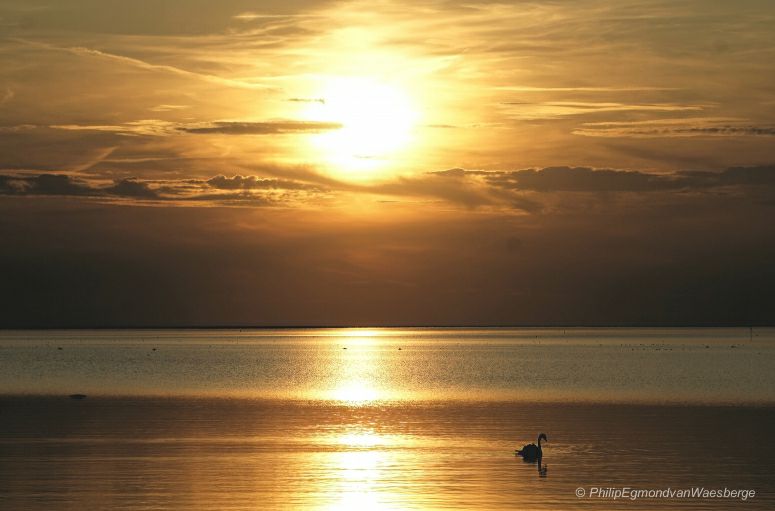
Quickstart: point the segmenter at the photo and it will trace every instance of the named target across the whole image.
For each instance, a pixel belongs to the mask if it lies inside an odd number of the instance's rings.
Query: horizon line
[[[612,328],[768,328],[775,328],[775,323],[755,323],[751,324],[729,323],[698,323],[694,324],[664,323],[655,324],[637,323],[605,324],[539,324],[432,324],[428,325],[408,324],[362,324],[348,325],[344,324],[316,325],[312,324],[304,325],[179,325],[87,326],[28,326],[8,327],[0,326],[0,332],[6,331],[95,330],[280,330],[303,329],[361,329],[378,328],[391,329],[406,328],[463,329],[467,328],[536,329],[540,328],[553,329]]]

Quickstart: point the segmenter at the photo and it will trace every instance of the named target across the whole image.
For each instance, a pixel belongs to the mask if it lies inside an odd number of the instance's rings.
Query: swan
[[[548,441],[546,434],[540,433],[538,437],[537,444],[528,444],[523,446],[521,450],[516,450],[515,454],[523,457],[525,460],[530,461],[540,460],[542,456],[541,440]]]

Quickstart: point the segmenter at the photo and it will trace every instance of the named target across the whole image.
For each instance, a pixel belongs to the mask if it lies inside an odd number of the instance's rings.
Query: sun
[[[373,178],[392,161],[407,150],[412,141],[414,128],[419,117],[418,112],[410,96],[404,88],[397,84],[366,77],[332,77],[324,80],[319,97],[310,102],[306,117],[315,120],[338,123],[342,128],[315,135],[310,141],[316,154],[321,154],[334,173],[350,179],[364,179]]]

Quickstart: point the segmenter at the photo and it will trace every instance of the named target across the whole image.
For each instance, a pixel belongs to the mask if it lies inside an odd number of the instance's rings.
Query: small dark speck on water
[[[63,348],[61,347],[56,348],[59,350],[63,350]]]

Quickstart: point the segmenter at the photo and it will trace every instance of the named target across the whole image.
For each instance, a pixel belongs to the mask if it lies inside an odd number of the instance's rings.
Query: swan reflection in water
[[[515,456],[522,456],[524,463],[537,463],[539,477],[547,477],[547,466],[542,463],[543,452],[541,442],[544,441],[548,441],[546,434],[540,433],[537,440],[537,444],[528,444],[523,446],[522,449],[515,450]]]
[[[537,464],[539,477],[547,477],[547,472],[548,466],[544,464],[542,464],[541,459],[539,459]]]

